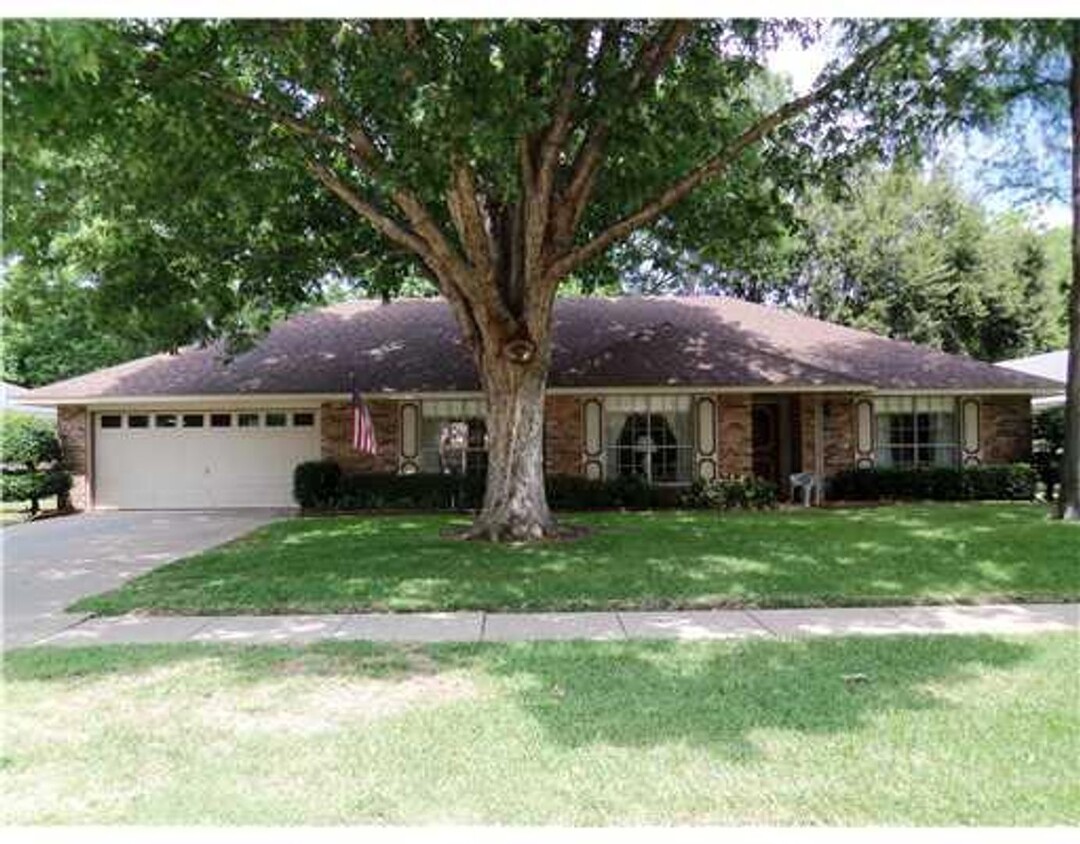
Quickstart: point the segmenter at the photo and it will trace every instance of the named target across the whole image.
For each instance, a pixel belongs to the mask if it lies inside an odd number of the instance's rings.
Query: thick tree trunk
[[[1071,43],[1070,102],[1072,138],[1072,274],[1069,301],[1069,359],[1066,394],[1065,425],[1065,446],[1059,507],[1060,516],[1067,520],[1080,521],[1080,22],[1073,21]]]
[[[536,360],[525,364],[515,363],[504,355],[490,356],[483,361],[481,376],[484,384],[487,402],[488,463],[486,490],[482,509],[469,533],[470,537],[495,541],[525,541],[541,539],[554,533],[554,524],[546,499],[543,468],[544,396],[547,371],[547,354],[539,354]]]

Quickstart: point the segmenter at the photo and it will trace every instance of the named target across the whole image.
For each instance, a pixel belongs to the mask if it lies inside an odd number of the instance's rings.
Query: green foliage
[[[72,481],[70,473],[60,470],[51,470],[46,472],[28,471],[14,472],[0,471],[0,502],[29,502],[30,513],[38,513],[40,500],[54,496],[63,501],[71,489]]]
[[[1047,497],[1052,498],[1056,486],[1060,483],[1062,462],[1065,450],[1065,406],[1039,411],[1033,417],[1033,444],[1032,465],[1045,488]]]
[[[20,466],[32,471],[39,465],[51,463],[60,459],[61,449],[54,422],[30,414],[8,411],[0,415],[0,464],[7,466]]]
[[[298,465],[294,473],[294,497],[304,509],[331,510],[461,510],[478,508],[482,499],[484,484],[483,478],[438,474],[399,475],[386,473],[367,473],[345,474],[334,461],[313,461]]]
[[[853,469],[843,471],[829,479],[829,497],[839,500],[935,500],[950,501],[973,500],[1002,500],[1029,501],[1034,499],[1037,476],[1033,468],[1026,464],[956,468],[944,467],[911,469],[893,468]]]
[[[770,509],[776,507],[778,500],[778,491],[776,485],[769,481],[751,476],[727,475],[708,481],[696,481],[684,499],[684,505],[691,507],[723,510],[742,509]]]
[[[165,348],[170,333],[146,328],[152,325],[153,316],[127,307],[115,307],[109,293],[89,283],[76,282],[66,271],[34,270],[22,261],[6,268],[0,280],[0,307],[4,328],[0,338],[0,362],[5,380],[32,386],[38,386],[118,363]]]
[[[334,461],[313,461],[298,465],[294,473],[294,499],[305,509],[328,510],[472,510],[481,506],[484,490],[483,477],[440,474],[397,475],[386,473],[345,474]],[[640,478],[631,476],[604,480],[590,480],[583,477],[553,475],[545,479],[547,499],[552,508],[566,510],[613,509],[659,509],[688,506],[677,488],[652,486]]]
[[[306,509],[330,506],[338,496],[343,471],[336,462],[328,460],[303,462],[295,467],[293,478],[293,497],[301,507]]]
[[[820,193],[803,210],[803,242],[799,273],[788,296],[816,317],[992,361],[1015,357],[1064,345],[1066,307],[1060,272],[1051,262],[1047,240],[1015,217],[992,218],[971,199],[967,199],[949,176],[941,172],[929,178],[905,171],[871,172],[854,181],[845,200],[835,201]]]
[[[427,207],[442,230],[452,232],[445,197],[452,160],[467,160],[477,173],[485,203],[511,203],[521,194],[520,146],[549,121],[581,24],[570,20],[433,20],[420,23],[350,20],[211,21],[126,19],[109,21],[14,21],[5,26],[4,251],[42,280],[61,273],[93,284],[118,318],[136,324],[161,348],[223,335],[242,343],[277,318],[346,287],[389,296],[429,275],[429,269],[385,240],[310,176],[305,163],[316,159],[347,179],[370,203],[392,209],[395,188],[406,185]],[[565,168],[599,120],[606,126],[606,161],[574,238],[585,243],[734,139],[788,93],[763,67],[764,51],[787,33],[809,43],[821,33],[817,23],[761,20],[696,21],[673,63],[642,97],[628,96],[641,51],[664,23],[628,19],[607,27],[605,48],[594,54],[580,82]],[[651,225],[643,242],[680,254],[690,247],[711,263],[741,264],[750,290],[771,270],[764,244],[783,238],[794,201],[810,179],[823,178],[824,164],[882,152],[876,130],[887,126],[892,150],[901,147],[894,136],[915,134],[917,113],[873,113],[873,132],[836,116],[873,96],[889,97],[904,83],[902,62],[869,86],[853,85],[820,105],[819,114],[742,152],[728,169]],[[904,46],[903,59],[928,67],[948,27],[907,20],[890,24]],[[345,124],[362,122],[386,159],[377,178],[355,166],[344,150]],[[632,259],[613,252],[595,259],[576,279],[585,289],[605,284]],[[855,50],[880,37],[887,26],[865,22],[848,27],[842,49]],[[307,122],[308,134],[290,132],[280,115]]]

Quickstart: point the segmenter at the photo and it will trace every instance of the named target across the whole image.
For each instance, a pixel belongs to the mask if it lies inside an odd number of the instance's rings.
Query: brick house
[[[605,479],[633,473],[657,484],[684,484],[722,474],[754,474],[780,483],[797,470],[827,476],[847,467],[993,464],[1026,460],[1030,452],[1030,399],[1060,391],[1056,382],[767,307],[721,297],[562,299],[555,310],[553,359],[546,402],[545,459],[547,472]],[[73,500],[86,508],[191,508],[290,505],[292,469],[301,461],[323,458],[339,461],[347,471],[401,473],[485,470],[484,404],[476,373],[446,304],[438,300],[403,300],[387,304],[365,301],[327,307],[281,322],[255,348],[228,361],[216,346],[148,357],[33,390],[23,400],[57,407],[66,457],[76,476]],[[353,387],[365,394],[379,440],[377,455],[360,455],[350,450],[350,398]]]

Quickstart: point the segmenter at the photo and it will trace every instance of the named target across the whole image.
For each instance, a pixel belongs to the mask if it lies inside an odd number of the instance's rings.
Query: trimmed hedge
[[[385,473],[345,474],[333,461],[316,461],[300,464],[294,472],[294,497],[302,508],[328,510],[409,509],[424,510],[477,510],[482,504],[485,482],[483,477],[433,474],[396,475]],[[654,487],[637,478],[621,478],[608,481],[591,480],[577,476],[550,476],[545,480],[549,505],[555,509],[597,509],[612,508],[653,509],[685,506],[683,489],[668,487]]]
[[[329,460],[299,464],[294,475],[294,497],[302,508],[320,510],[472,510],[481,507],[484,490],[484,477],[431,474],[397,475],[385,473],[345,474],[339,465]],[[710,482],[696,482],[689,488],[651,486],[636,476],[602,480],[557,475],[546,478],[548,504],[556,510],[624,509],[762,509],[777,506],[777,488],[770,482],[749,477],[723,477]],[[829,480],[829,498],[844,500],[922,499],[927,500],[1033,500],[1037,473],[1026,464],[987,467],[906,469],[855,469],[844,471]]]
[[[56,496],[62,501],[70,491],[72,484],[72,479],[69,472],[58,470],[43,472],[0,472],[0,500],[7,502],[30,502],[30,510],[34,513],[38,512],[40,499]]]
[[[482,501],[484,483],[482,478],[434,474],[397,475],[386,473],[345,474],[337,463],[330,461],[314,461],[298,465],[294,474],[294,497],[302,508],[332,510],[403,509],[434,510],[476,509]]]
[[[911,469],[891,468],[850,469],[841,472],[829,479],[828,496],[833,499],[846,500],[886,500],[890,499],[958,501],[963,500],[1032,500],[1035,496],[1037,473],[1025,463],[1007,465],[957,468],[941,467]]]

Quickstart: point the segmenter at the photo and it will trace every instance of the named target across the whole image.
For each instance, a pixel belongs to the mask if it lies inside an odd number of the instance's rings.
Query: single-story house
[[[1025,460],[1031,445],[1030,398],[1061,391],[1054,381],[759,305],[723,297],[603,298],[562,298],[555,309],[553,359],[546,402],[545,459],[547,472],[607,479],[632,473],[658,484],[681,484],[722,474],[755,474],[780,482],[796,471],[827,476],[847,467],[999,464]],[[476,372],[445,301],[413,299],[384,303],[363,301],[321,308],[279,323],[255,348],[228,361],[215,346],[151,356],[36,389],[24,400],[57,407],[66,457],[75,475],[75,505],[92,508],[197,508],[290,505],[292,471],[299,462],[323,458],[339,461],[346,471],[400,473],[485,470],[484,402]],[[356,453],[350,443],[350,395],[361,390],[370,408],[379,447],[374,455]],[[447,451],[448,431],[461,451]]]
[[[1016,371],[1046,378],[1064,383],[1067,379],[1068,361],[1068,350],[1064,349],[1000,362],[996,365]],[[1066,402],[1064,386],[1060,391],[1054,394],[1034,398],[1032,403],[1033,409],[1036,413],[1064,406]]]

